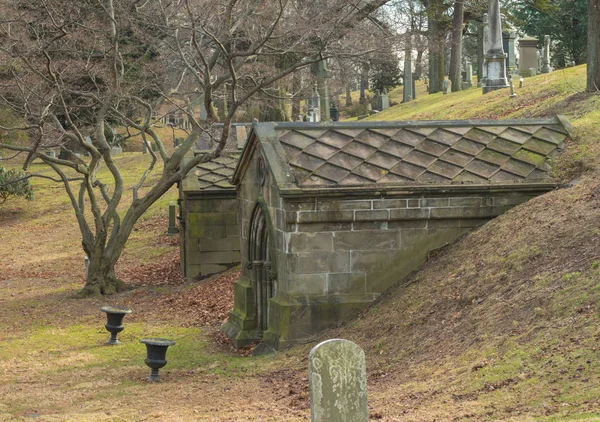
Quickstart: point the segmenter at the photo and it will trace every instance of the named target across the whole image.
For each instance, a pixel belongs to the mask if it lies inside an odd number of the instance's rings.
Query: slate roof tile
[[[417,150],[433,155],[438,156],[442,154],[450,148],[446,145],[441,143],[435,142],[429,139],[426,139],[416,146]]]
[[[469,163],[465,168],[472,173],[473,173],[486,179],[489,179],[492,175],[498,171],[500,167],[496,165],[490,164],[486,162],[476,159]]]
[[[400,162],[401,159],[393,155],[388,154],[384,152],[378,151],[370,157],[367,161],[369,163],[374,164],[381,167],[389,170],[390,169]]]
[[[484,149],[481,153],[477,155],[477,159],[482,160],[489,163],[498,165],[502,165],[510,159],[510,155],[508,155],[489,149]]]
[[[199,164],[194,171],[194,175],[198,178],[198,185],[200,190],[230,190],[234,189],[229,180],[233,175],[239,159],[239,153],[235,152],[225,152],[219,157],[211,161]]]
[[[359,176],[355,174],[350,174],[340,182],[340,185],[347,186],[354,186],[363,185],[367,183],[371,183],[373,182],[369,179],[362,177]]]
[[[379,148],[389,139],[385,136],[369,130],[365,130],[355,138],[355,139],[360,141],[375,148]]]
[[[453,149],[469,154],[476,155],[482,151],[486,146],[483,144],[464,138],[453,145]]]
[[[321,159],[305,153],[302,153],[297,157],[292,160],[290,160],[290,164],[313,172],[326,162],[325,160]]]
[[[463,169],[463,167],[452,164],[439,160],[432,165],[428,169],[429,171],[445,177],[448,179],[452,179],[458,175]]]
[[[392,139],[402,143],[413,147],[419,144],[422,140],[427,137],[421,134],[414,132],[416,131],[406,129],[402,129],[395,134]]]
[[[412,146],[399,142],[393,140],[389,140],[387,143],[382,146],[380,150],[400,158],[404,157],[406,155],[413,150]]]
[[[531,136],[530,134],[510,128],[508,128],[501,133],[497,135],[504,139],[520,144],[522,144],[528,140]]]
[[[491,179],[494,182],[500,182],[498,183],[507,182],[517,182],[522,180],[522,178],[512,173],[507,172],[502,170],[499,171],[493,175]]]
[[[363,162],[363,160],[359,158],[349,154],[340,151],[329,160],[330,163],[341,167],[348,170],[351,170],[355,168]]]
[[[465,134],[464,138],[471,140],[476,141],[483,144],[488,144],[497,137],[493,134],[477,128],[473,128]]]
[[[339,150],[339,148],[335,148],[327,145],[320,142],[315,142],[308,147],[304,149],[304,152],[317,157],[327,160],[337,153]]]
[[[462,136],[458,134],[450,132],[440,128],[428,135],[427,138],[433,140],[437,141],[440,143],[450,146],[454,145]]]
[[[319,141],[337,148],[340,149],[347,145],[347,144],[353,140],[353,138],[338,132],[330,130],[324,134],[320,138],[319,136]]]
[[[497,151],[510,155],[516,153],[521,147],[521,145],[501,138],[497,138],[488,144],[488,148]]]
[[[428,184],[433,183],[437,183],[446,184],[450,182],[451,180],[450,178],[446,178],[437,174],[427,171],[417,178],[417,182],[426,183]]]
[[[390,173],[386,174],[383,178],[379,180],[379,183],[393,183],[404,184],[412,182],[413,180],[409,178],[400,176],[390,172]]]
[[[278,166],[289,166],[287,170],[280,167],[279,174],[293,173],[288,178],[277,183],[295,183],[301,187],[343,187],[384,184],[412,185],[425,184],[476,184],[533,182],[548,180],[550,167],[546,160],[560,150],[568,132],[557,118],[528,120],[491,122],[486,121],[442,122],[359,122],[355,124],[339,123],[259,123],[254,133],[268,133],[271,151],[279,149],[285,162],[273,162]],[[220,188],[229,171],[233,171],[230,164],[234,157],[198,166],[196,172],[202,187],[213,189]],[[272,139],[273,129],[277,139]],[[278,148],[274,142],[280,140]]]
[[[523,144],[523,148],[546,156],[547,155],[552,153],[556,149],[556,145],[550,142],[548,142],[532,137],[527,141]]]
[[[533,165],[535,166],[539,166],[543,165],[546,160],[546,156],[538,154],[534,152],[522,149],[513,155],[514,159],[515,158]]]
[[[344,169],[340,167],[327,163],[326,163],[313,173],[319,176],[333,181],[338,182],[350,174],[350,171]]]
[[[395,174],[408,178],[412,180],[416,180],[418,176],[419,176],[426,171],[426,168],[408,163],[409,162],[401,162],[391,170]]]
[[[560,143],[565,140],[566,136],[565,134],[546,128],[542,128],[537,131],[534,134],[535,137],[549,141],[554,143],[558,145]]]
[[[404,161],[418,165],[426,168],[437,160],[436,156],[428,154],[415,150],[410,153],[404,157]]]
[[[292,145],[301,149],[303,149],[309,146],[316,141],[314,140],[316,139],[295,131],[290,131],[279,140],[285,144]]]
[[[535,166],[529,164],[522,161],[517,160],[511,159],[501,167],[502,169],[517,175],[525,179],[535,168]]]
[[[462,167],[466,166],[469,162],[473,160],[473,156],[461,152],[453,149],[451,149],[446,152],[440,156],[440,160],[442,160],[456,165]]]
[[[388,170],[382,168],[365,162],[355,169],[352,173],[369,179],[373,181],[377,181],[387,174]]]
[[[346,146],[342,149],[343,151],[360,158],[364,160],[373,154],[377,149],[375,148],[356,141],[353,141]]]

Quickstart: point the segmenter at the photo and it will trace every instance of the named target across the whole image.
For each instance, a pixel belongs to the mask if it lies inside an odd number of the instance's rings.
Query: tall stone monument
[[[550,61],[550,36],[545,34],[544,39],[544,46],[542,52],[542,62],[541,73],[549,73],[551,72]]]
[[[487,52],[489,49],[489,21],[487,13],[484,14],[482,19],[483,35],[483,42],[482,40],[483,48],[483,63],[481,64],[482,68],[482,79],[478,82],[478,86],[485,87],[487,76],[487,59],[486,61]]]
[[[411,58],[412,48],[411,38],[410,34],[407,34],[407,47],[405,50],[404,71],[403,84],[403,103],[409,102],[414,99],[413,87],[412,66],[412,56]]]
[[[489,40],[489,47],[486,53],[486,61],[487,73],[486,84],[482,87],[483,95],[495,90],[509,87],[506,75],[506,59],[507,55],[504,53],[503,46],[499,0],[489,0],[488,16],[489,22],[488,26]]]
[[[362,349],[351,341],[340,339],[332,339],[319,344],[312,349],[309,355],[309,365],[308,370],[310,390],[311,422],[368,422],[366,367],[365,355]]]
[[[325,122],[330,121],[330,109],[328,88],[327,81],[328,73],[327,64],[326,60],[323,60],[318,63],[317,78],[317,90],[320,97],[319,110],[320,108],[320,120]]]

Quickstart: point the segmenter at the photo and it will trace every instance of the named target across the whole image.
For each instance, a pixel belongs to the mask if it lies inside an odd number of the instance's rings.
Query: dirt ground
[[[42,224],[19,221],[19,211],[0,209],[0,255],[2,259],[0,270],[0,392],[0,420],[83,420],[87,421],[148,420],[182,421],[193,420],[235,421],[254,420],[307,420],[306,400],[292,403],[290,391],[294,388],[285,372],[279,372],[272,378],[267,371],[275,359],[244,358],[243,353],[236,353],[217,329],[232,306],[232,286],[238,274],[235,270],[203,283],[186,286],[178,272],[177,240],[161,234],[167,222],[161,216],[140,224],[139,230],[156,233],[157,246],[170,248],[168,253],[146,263],[125,254],[117,273],[131,284],[133,289],[107,299],[79,299],[74,296],[83,284],[84,272],[78,234],[74,225],[66,223],[62,212],[45,216]],[[183,329],[181,337],[192,336],[203,346],[196,353],[204,356],[183,356],[181,366],[172,364],[178,357],[177,345],[171,348],[167,357],[170,364],[161,371],[162,382],[147,383],[148,369],[143,363],[145,348],[128,332],[131,326],[141,333]],[[122,346],[104,346],[109,334],[104,330],[105,316],[98,309],[105,304],[131,307],[135,312],[126,319]],[[232,376],[227,373],[229,365],[237,368]],[[194,352],[192,341],[183,346]],[[260,368],[261,361],[266,364],[267,372]]]

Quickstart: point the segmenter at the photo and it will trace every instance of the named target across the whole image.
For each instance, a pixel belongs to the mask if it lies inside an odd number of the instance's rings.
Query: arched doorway
[[[269,313],[268,300],[274,296],[273,279],[271,273],[270,238],[269,234],[268,221],[266,217],[265,212],[260,203],[255,208],[251,219],[249,241],[249,261],[253,282],[255,312],[258,330],[263,331],[267,330]]]

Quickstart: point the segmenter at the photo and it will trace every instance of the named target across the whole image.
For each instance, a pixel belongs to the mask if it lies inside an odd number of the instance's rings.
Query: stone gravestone
[[[542,52],[542,62],[541,73],[550,73],[552,69],[550,67],[550,36],[546,35],[544,37],[544,46]]]
[[[446,79],[444,79],[442,85],[442,91],[444,95],[452,93],[451,92],[451,88],[452,84],[450,80]]]
[[[377,109],[381,111],[382,111],[389,108],[390,106],[389,96],[387,90],[384,88],[383,92],[377,96]]]
[[[312,422],[368,422],[366,366],[364,351],[357,345],[351,341],[340,339],[332,339],[319,344],[312,349],[309,355],[309,365],[308,369],[310,389],[311,417]]]
[[[519,52],[520,56],[519,61],[519,73],[523,76],[529,76],[529,69],[533,68],[537,69],[537,38],[529,37],[524,37],[519,40]]]
[[[473,85],[473,67],[471,62],[466,62],[465,65],[465,69],[463,81],[462,85],[462,89],[467,89],[472,87]]]

